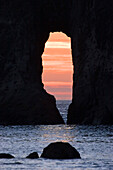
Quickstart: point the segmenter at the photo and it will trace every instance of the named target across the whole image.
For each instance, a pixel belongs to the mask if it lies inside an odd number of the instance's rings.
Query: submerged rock
[[[15,157],[9,154],[4,153],[0,153],[0,159],[5,158],[6,159],[10,159]]]
[[[55,159],[72,159],[77,158],[77,159],[81,158],[79,152],[73,147],[68,143],[60,142],[55,142],[57,143],[53,143],[49,144],[46,148],[44,148],[42,155],[40,156],[44,158]]]
[[[30,154],[25,158],[33,159],[35,159],[39,158],[39,156],[37,152],[34,152]]]

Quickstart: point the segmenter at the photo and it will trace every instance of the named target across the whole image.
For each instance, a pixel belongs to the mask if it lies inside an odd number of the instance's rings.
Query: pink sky
[[[54,95],[57,100],[71,100],[72,98],[72,85],[73,69],[72,65],[71,46],[71,41],[69,37],[62,33],[54,32],[56,33],[50,33],[50,35],[49,39],[46,43],[44,52],[42,56],[43,64],[43,69],[42,80],[44,84],[44,87],[48,93]]]

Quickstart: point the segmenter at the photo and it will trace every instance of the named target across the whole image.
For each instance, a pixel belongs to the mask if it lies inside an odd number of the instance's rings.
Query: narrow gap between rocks
[[[57,108],[58,108],[60,113],[64,119],[65,123],[66,122],[67,116],[67,111],[72,99],[72,94],[73,74],[73,68],[72,59],[71,42],[71,38],[70,38],[65,34],[61,32],[53,32],[55,33],[50,33],[48,41],[45,43],[45,47],[44,52],[42,56],[43,72],[42,77],[42,81],[44,85],[44,89],[50,94],[54,95],[55,99],[56,97]],[[65,105],[66,107],[63,106]],[[63,108],[65,109],[60,109]],[[60,111],[63,110],[62,112]]]

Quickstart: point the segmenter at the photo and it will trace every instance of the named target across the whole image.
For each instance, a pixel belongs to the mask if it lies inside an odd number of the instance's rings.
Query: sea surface
[[[47,125],[49,126],[41,125],[35,126],[0,126],[0,153],[10,153],[16,157],[13,159],[0,159],[0,170],[25,169],[30,170],[34,169],[35,170],[39,169],[40,170],[69,170],[67,169],[74,170],[72,169],[81,170],[85,170],[83,169],[92,170],[113,170],[113,126],[91,126],[69,125]],[[38,152],[39,156],[40,156],[42,152],[44,147],[45,147],[52,142],[56,142],[57,141],[61,141],[68,142],[78,150],[80,154],[82,159],[59,160],[54,160],[41,158],[32,160],[24,158],[29,154],[33,152]],[[57,106],[66,123],[67,111],[70,101],[57,101]]]

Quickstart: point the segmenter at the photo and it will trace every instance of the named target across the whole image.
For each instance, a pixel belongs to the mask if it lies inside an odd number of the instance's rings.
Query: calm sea
[[[88,126],[70,125],[72,126],[64,125],[52,125],[47,126],[41,125],[35,126],[9,126],[5,127],[0,125],[0,153],[10,153],[16,157],[13,159],[0,159],[0,169],[12,170],[13,169],[24,169],[31,170],[31,169],[38,170],[36,169],[43,170],[66,170],[70,169],[83,170],[85,169],[90,170],[98,169],[99,170],[113,170],[113,126]],[[68,142],[76,148],[80,153],[82,159],[59,160],[55,160],[45,159],[41,158],[33,160],[25,159],[28,154],[34,151],[41,155],[43,148],[47,146],[50,142],[55,142],[58,141],[63,141]],[[57,106],[65,121],[66,121],[67,110],[69,105],[70,101],[57,101]]]

